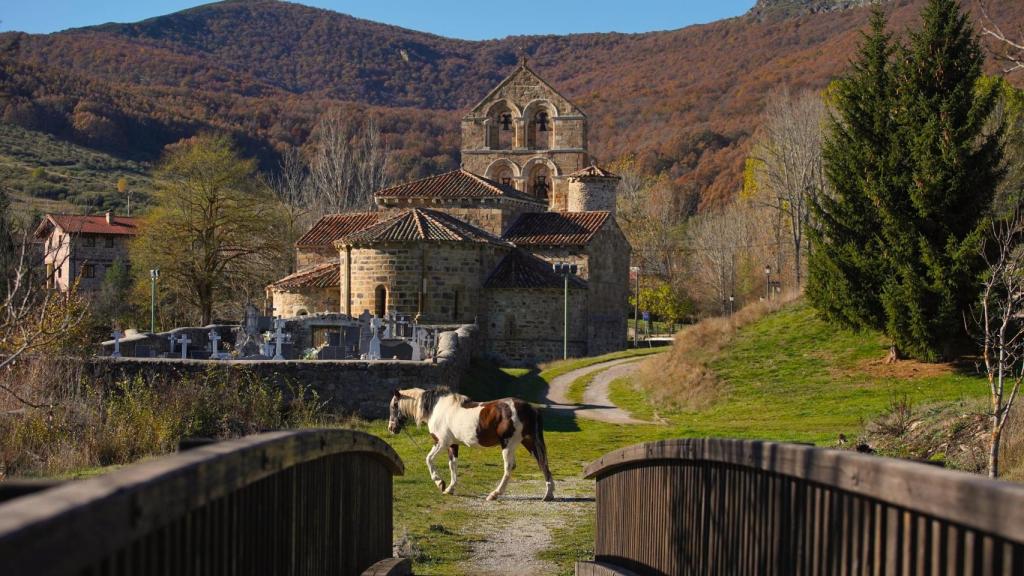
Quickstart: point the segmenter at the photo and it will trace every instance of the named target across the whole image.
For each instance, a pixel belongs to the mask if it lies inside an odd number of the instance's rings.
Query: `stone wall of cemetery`
[[[315,391],[320,402],[324,402],[328,413],[342,415],[355,414],[371,419],[386,417],[388,403],[395,388],[428,387],[446,386],[458,390],[469,363],[477,338],[477,326],[465,325],[456,330],[439,334],[437,361],[416,362],[395,360],[381,361],[344,360],[338,361],[212,361],[148,358],[121,358],[97,357],[87,361],[95,380],[109,386],[124,379],[139,377],[152,384],[170,383],[178,379],[213,373],[225,374],[230,378],[256,377],[266,384],[280,388],[287,398],[296,390]]]

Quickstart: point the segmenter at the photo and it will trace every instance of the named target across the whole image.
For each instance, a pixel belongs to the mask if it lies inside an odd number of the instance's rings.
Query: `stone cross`
[[[175,335],[171,334],[167,336],[168,341],[170,346],[169,353],[169,354],[173,354],[175,351]]]
[[[209,338],[211,342],[211,359],[219,359],[218,344],[221,338],[215,329],[209,332]]]
[[[183,360],[187,359],[188,344],[192,342],[188,337],[188,335],[183,333],[180,337],[178,341],[181,346],[181,359]]]
[[[279,318],[275,320],[275,331],[274,335],[275,343],[275,355],[273,356],[273,360],[284,360],[282,352],[282,345],[284,341],[284,335],[283,330],[285,326],[285,321]]]
[[[381,360],[381,344],[378,334],[381,324],[381,320],[375,317],[370,320],[371,336],[367,357],[368,360]]]
[[[122,355],[120,351],[120,339],[125,335],[119,330],[115,330],[112,335],[114,339],[114,350],[111,357],[116,358],[120,358]]]
[[[414,327],[411,342],[410,340],[411,354],[411,361],[422,361],[422,345],[420,340],[421,334],[419,328]]]
[[[384,320],[384,326],[385,326],[382,338],[387,339],[396,337],[393,333],[393,328],[394,322],[393,311],[386,314]]]

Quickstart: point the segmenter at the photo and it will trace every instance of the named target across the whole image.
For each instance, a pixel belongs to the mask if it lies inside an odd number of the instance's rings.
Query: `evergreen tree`
[[[886,18],[881,8],[875,7],[868,30],[850,72],[834,84],[830,94],[836,111],[829,123],[823,151],[825,169],[832,193],[819,195],[817,203],[813,207],[816,224],[809,232],[811,247],[808,264],[809,272],[806,293],[811,303],[829,320],[851,328],[884,328],[884,313],[879,296],[886,273],[878,212],[874,208],[873,199],[882,194],[879,189],[890,184],[887,179],[894,157],[894,89],[890,60],[893,49],[890,35],[885,32]]]
[[[881,299],[886,318],[885,330],[899,350],[926,361],[950,356],[953,344],[963,336],[963,313],[976,298],[975,281],[982,265],[978,252],[985,217],[1002,174],[1000,167],[1002,150],[1000,130],[986,134],[985,127],[996,102],[997,92],[993,86],[979,83],[983,56],[977,37],[958,0],[930,0],[923,12],[921,29],[910,34],[910,45],[902,49],[897,67],[897,142],[900,160],[889,176],[891,185],[878,187],[876,199],[885,244],[886,276]]]

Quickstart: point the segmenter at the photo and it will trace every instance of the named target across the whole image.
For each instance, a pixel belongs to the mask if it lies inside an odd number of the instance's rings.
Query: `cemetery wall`
[[[180,378],[220,372],[236,379],[248,374],[282,390],[286,397],[299,387],[316,392],[329,413],[341,415],[355,414],[372,419],[386,417],[388,403],[395,388],[431,388],[444,385],[458,390],[469,363],[477,337],[477,326],[465,325],[455,330],[439,334],[437,362],[418,362],[395,360],[374,362],[353,360],[329,361],[301,361],[297,360],[275,361],[213,361],[147,358],[119,358],[100,357],[89,359],[88,364],[94,378],[107,386],[124,379],[139,377],[154,384],[169,383]]]

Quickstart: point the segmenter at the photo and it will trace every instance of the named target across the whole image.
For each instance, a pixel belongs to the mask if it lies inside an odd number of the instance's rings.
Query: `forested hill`
[[[153,158],[167,142],[203,128],[227,129],[241,136],[247,148],[272,165],[275,148],[303,144],[318,114],[328,106],[343,105],[354,115],[377,115],[398,155],[397,178],[416,177],[458,165],[458,117],[513,68],[520,54],[528,55],[533,68],[587,111],[591,122],[591,148],[601,162],[633,154],[646,170],[666,173],[693,206],[730,197],[739,188],[749,137],[757,126],[764,97],[774,86],[821,89],[845,67],[867,18],[866,8],[834,9],[861,3],[853,0],[762,0],[749,15],[684,29],[640,34],[584,34],[564,36],[512,36],[499,40],[474,42],[444,38],[285,2],[250,0],[212,4],[132,24],[109,24],[46,35],[1,34],[0,107],[3,120],[135,159]],[[1024,20],[1024,4],[1017,0],[996,0],[991,14],[1012,29]],[[895,30],[911,22],[924,0],[895,0],[889,4]]]

